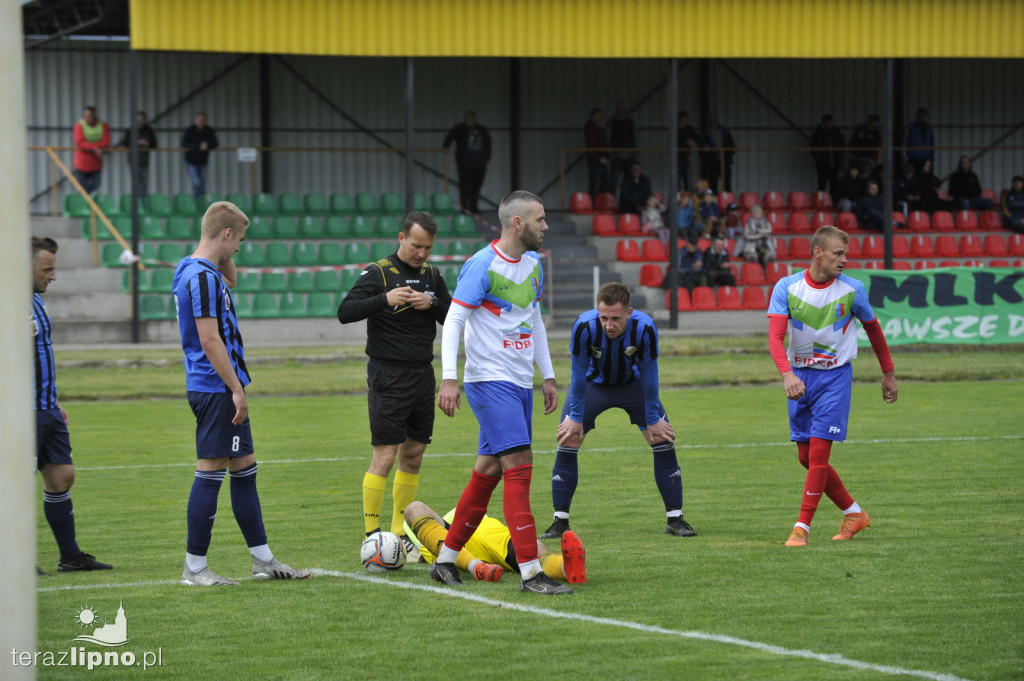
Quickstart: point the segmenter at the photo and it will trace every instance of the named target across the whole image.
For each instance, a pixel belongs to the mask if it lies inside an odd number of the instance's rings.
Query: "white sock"
[[[801,522],[797,522],[794,527],[798,527],[803,529],[809,533],[810,529],[809,525],[805,524]]]
[[[450,548],[446,545],[442,544],[442,546],[435,562],[455,564],[459,552]]]
[[[482,562],[481,560],[475,558],[469,562],[468,570],[471,574],[475,574],[474,572],[476,565]]]
[[[682,513],[681,509],[676,509],[678,510],[667,511],[666,515],[668,519],[677,518],[682,517]]]
[[[558,519],[569,520],[569,512],[563,511],[554,511],[554,518]]]
[[[863,512],[861,508],[855,501],[851,506],[843,511],[844,514],[858,513]]]
[[[538,559],[533,560],[525,563],[519,563],[520,571],[523,582],[524,581],[531,579],[543,571]]]
[[[194,573],[199,573],[208,566],[207,557],[204,555],[200,556],[189,553],[186,553],[186,557],[185,562],[187,567]]]
[[[273,555],[267,544],[251,547],[249,549],[252,556],[265,562],[269,562],[273,560]]]

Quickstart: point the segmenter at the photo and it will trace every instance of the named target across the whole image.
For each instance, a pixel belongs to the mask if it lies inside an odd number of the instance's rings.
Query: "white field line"
[[[866,440],[848,440],[843,444],[852,445],[887,444],[929,442],[962,442],[1023,439],[1024,435],[997,435],[991,436],[938,437],[904,438],[886,438]],[[794,444],[789,441],[774,442],[719,444],[684,444],[676,445],[677,450],[746,449],[751,448],[790,447]],[[178,467],[195,467],[194,461],[168,463],[106,466],[76,466],[77,471],[92,471],[146,469]],[[257,455],[260,465],[299,464],[321,462],[367,461],[367,456],[345,457],[324,457],[293,459],[270,459],[262,458]],[[470,457],[475,456],[477,452],[434,453],[428,452],[424,456],[431,458]],[[581,450],[587,453],[612,453],[626,451],[626,448],[610,448],[586,447]],[[534,449],[536,453],[553,454],[555,449]]]
[[[396,581],[363,573],[344,572],[314,568],[310,571],[315,575],[357,580],[392,587],[423,591],[524,613],[553,618],[621,628],[645,633],[698,640],[752,649],[772,655],[813,660],[823,663],[894,676],[908,676],[936,681],[969,681],[956,675],[872,663],[851,659],[838,654],[819,653],[808,650],[793,649],[735,637],[698,631],[682,631],[646,624],[573,612],[566,612],[494,599],[452,588],[402,581]],[[38,592],[117,588],[176,584],[178,580],[158,580],[145,582],[62,586],[37,588]]]

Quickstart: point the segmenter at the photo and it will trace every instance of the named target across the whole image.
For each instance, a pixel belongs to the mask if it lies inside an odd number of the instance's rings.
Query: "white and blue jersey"
[[[221,393],[228,392],[228,388],[212,366],[201,344],[196,325],[196,318],[207,317],[216,319],[220,337],[224,344],[235,372],[243,387],[251,383],[244,357],[244,349],[231,292],[224,283],[221,274],[212,262],[205,259],[186,257],[177,266],[172,285],[177,311],[177,317],[185,359],[187,390],[193,392]]]
[[[52,324],[45,307],[42,296],[38,293],[34,293],[31,320],[31,328],[34,339],[35,388],[34,395],[34,402],[36,410],[48,410],[57,408],[57,390],[55,378],[55,364],[51,338]]]

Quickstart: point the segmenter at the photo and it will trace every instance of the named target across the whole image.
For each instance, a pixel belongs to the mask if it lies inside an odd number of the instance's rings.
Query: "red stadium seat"
[[[984,248],[985,254],[991,257],[998,257],[1009,256],[1010,252],[1006,240],[1000,235],[993,234],[985,236],[984,243]]]
[[[658,239],[648,239],[642,243],[641,253],[644,261],[653,262],[668,262],[668,254],[665,245]]]
[[[842,212],[837,215],[836,222],[836,226],[840,229],[847,232],[853,232],[859,230],[859,225],[855,214],[850,212]]]
[[[811,229],[815,232],[824,225],[835,225],[834,214],[819,211],[814,213],[811,222]]]
[[[781,212],[787,210],[786,198],[781,192],[769,191],[764,194],[762,206],[766,212],[774,211],[777,212]]]
[[[811,211],[812,205],[806,193],[801,191],[791,191],[788,196],[788,207],[791,212],[802,211]]]
[[[947,191],[941,189],[937,189],[936,194],[937,198],[946,201],[951,201],[952,198]]]
[[[759,194],[755,192],[746,191],[741,193],[739,203],[742,211],[749,211],[754,205],[759,205],[761,198]]]
[[[999,212],[993,210],[991,211],[985,211],[981,213],[980,226],[983,231],[1003,231],[1003,223]]]
[[[698,249],[702,251],[706,251],[711,245],[711,239],[704,237],[700,237],[698,240]]]
[[[870,259],[880,259],[884,257],[884,237],[871,235],[864,238],[863,245],[863,257]]]
[[[879,270],[883,269],[881,261],[869,261],[864,263],[864,269]]]
[[[803,237],[792,237],[789,242],[789,254],[792,259],[812,259],[812,252],[810,239]]]
[[[861,241],[857,236],[850,236],[847,257],[850,258],[860,258],[864,256]]]
[[[982,268],[987,266],[983,260],[972,259],[974,260],[966,260],[963,264],[964,267],[978,268]]]
[[[681,287],[677,289],[678,293],[677,306],[677,311],[693,311],[693,305],[691,301],[691,297],[689,291],[685,288]],[[666,309],[671,309],[671,290],[666,290]]]
[[[718,308],[714,290],[709,286],[695,286],[692,292],[691,298],[694,309],[700,311],[712,311]]]
[[[933,269],[937,267],[937,265],[934,261],[928,260],[919,260],[914,263],[914,269],[919,270],[929,269]]]
[[[864,266],[858,261],[848,260],[844,266],[844,270],[853,269],[859,269]]]
[[[929,231],[931,228],[931,222],[928,213],[917,211],[912,212],[907,220],[907,224],[910,230],[914,232],[920,232]]]
[[[784,233],[788,231],[787,217],[785,213],[770,212],[765,216],[771,225],[774,234]]]
[[[983,244],[981,240],[977,235],[971,234],[967,234],[960,237],[959,247],[961,255],[972,257],[979,257],[985,255]]]
[[[788,265],[778,262],[771,262],[765,268],[765,276],[769,283],[773,285],[783,278],[790,274],[790,270]]]
[[[814,210],[823,211],[830,211],[834,209],[834,206],[831,194],[826,191],[815,191],[811,197],[811,206]]]
[[[938,265],[940,268],[951,267],[961,267],[961,262],[953,260],[941,260]]]
[[[631,213],[625,213],[618,216],[618,231],[625,236],[638,236],[642,234],[641,224],[638,215]]]
[[[916,257],[923,258],[936,257],[936,253],[933,240],[927,236],[918,234],[911,239],[911,252]]]
[[[910,245],[910,243],[907,237],[902,235],[895,235],[893,238],[893,258],[908,258],[912,256]]]
[[[956,212],[955,221],[956,229],[960,231],[978,231],[980,228],[978,217],[975,212],[966,210]]]
[[[812,234],[813,232],[809,218],[807,213],[803,212],[792,212],[789,217],[788,224],[790,232],[796,234]]]
[[[1024,269],[1024,259],[1017,259],[1012,262],[1012,267],[1019,269]]]
[[[894,227],[903,228],[907,228],[907,219],[902,212],[897,211],[893,211],[892,216],[892,220]]]
[[[606,192],[597,194],[595,204],[595,209],[600,212],[616,213],[618,210],[618,203],[614,194]]]
[[[727,286],[719,288],[717,292],[718,296],[718,304],[720,309],[725,310],[739,310],[743,308],[739,290],[736,287]]]
[[[640,262],[644,260],[639,246],[637,242],[633,240],[619,240],[616,245],[616,257],[618,261],[627,262]]]
[[[743,308],[747,310],[767,310],[767,300],[764,290],[759,286],[745,286],[742,291],[741,298]]]
[[[982,189],[981,198],[987,198],[992,201],[994,206],[1000,205],[1000,201],[999,197],[995,191],[991,189]]]
[[[1008,249],[1011,255],[1016,256],[1024,256],[1024,234],[1014,234],[1009,236],[1008,241]]]
[[[646,264],[641,266],[640,273],[640,284],[643,286],[658,288],[662,286],[665,272],[661,266],[652,264]]]
[[[610,215],[595,215],[592,220],[592,230],[594,235],[601,236],[617,236],[619,235],[614,217]]]
[[[936,238],[936,253],[941,257],[955,257],[960,255],[959,248],[955,237],[950,235],[941,235]]]
[[[722,191],[718,196],[718,203],[721,212],[724,216],[727,212],[728,205],[732,203],[738,203],[736,196],[733,192]]]
[[[989,261],[988,266],[994,268],[1011,268],[1009,261],[1001,259],[993,259]]]
[[[892,267],[892,270],[912,270],[911,264],[907,261],[903,260],[894,260]]]
[[[776,239],[776,255],[777,259],[782,260],[788,260],[790,257],[788,251],[788,241],[784,239]]]
[[[570,211],[575,214],[584,214],[582,215],[592,214],[595,212],[591,196],[585,192],[576,192],[571,195],[570,202]]]
[[[955,223],[952,214],[946,211],[935,211],[931,217],[932,229],[942,232],[951,232],[955,230]]]
[[[761,264],[755,262],[753,263],[747,262],[742,264],[741,269],[741,280],[744,285],[753,286],[763,286],[769,283],[766,278],[764,269]]]

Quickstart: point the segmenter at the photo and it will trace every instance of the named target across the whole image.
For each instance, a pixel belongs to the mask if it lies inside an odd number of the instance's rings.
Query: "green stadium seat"
[[[340,244],[333,242],[321,243],[319,250],[319,262],[325,265],[338,265],[345,264],[344,256]]]
[[[93,199],[103,213],[109,217],[116,216],[120,214],[119,206],[111,195],[107,194],[96,194]]]
[[[434,216],[438,226],[437,238],[441,238],[455,235],[453,230],[450,216]]]
[[[152,215],[160,217],[166,217],[172,214],[172,210],[170,201],[166,195],[162,194],[149,194],[146,199],[147,212]]]
[[[110,219],[115,230],[126,240],[130,240],[133,234],[132,221],[130,217],[123,216]],[[109,233],[104,223],[97,218],[97,227],[103,229]],[[150,216],[140,216],[140,222],[148,217]],[[114,238],[111,233],[110,238]]]
[[[164,219],[150,215],[139,216],[139,231],[140,239],[145,240],[157,240],[169,238]],[[131,235],[131,218],[123,218],[128,228],[128,234]],[[121,231],[120,225],[115,224],[115,228]]]
[[[304,213],[312,215],[325,215],[329,212],[327,203],[323,194],[319,193],[306,193],[303,198]]]
[[[346,292],[352,289],[355,285],[362,273],[362,270],[356,269],[352,269],[348,270],[343,270],[340,279],[340,291]]]
[[[239,292],[255,292],[261,290],[261,274],[258,272],[239,272],[235,290]]]
[[[445,193],[438,192],[431,195],[431,212],[436,215],[450,215],[455,213],[454,205],[451,196]]]
[[[146,320],[161,320],[174,318],[174,313],[168,311],[173,309],[173,302],[170,296],[164,295],[151,294],[140,297],[139,304],[139,310],[140,318]]]
[[[200,195],[197,209],[200,216],[204,214],[211,204],[217,202],[221,201],[220,195],[215,193],[205,193]]]
[[[372,217],[364,215],[356,215],[351,220],[351,224],[352,236],[359,238],[371,238],[378,234]]]
[[[249,201],[245,194],[239,193],[230,193],[226,195],[225,200],[233,204],[248,215],[249,211]]]
[[[121,215],[130,216],[131,214],[132,200],[132,194],[129,193],[120,195],[119,203],[120,211]],[[148,214],[149,212],[147,201],[140,197],[138,204],[138,211],[140,215]]]
[[[319,271],[313,273],[313,284],[316,291],[334,292],[339,290],[339,279],[338,272],[333,270]]]
[[[449,243],[448,252],[448,256],[458,256],[467,258],[474,254],[476,251],[470,242],[463,240],[455,240]]]
[[[375,262],[388,257],[396,250],[391,243],[385,242],[376,242],[372,244],[370,251],[370,261]]]
[[[235,257],[236,266],[243,267],[258,267],[265,264],[265,258],[261,244],[250,241],[243,241],[239,246],[239,250]]]
[[[286,274],[278,272],[269,272],[262,275],[260,291],[269,292],[283,292],[288,290],[288,283]]]
[[[307,316],[306,296],[300,293],[287,292],[281,295],[279,305],[279,316],[284,317],[303,317]]]
[[[486,248],[491,244],[491,240],[479,240],[474,243],[473,250],[474,253]]]
[[[113,236],[101,220],[97,219],[95,221],[98,240],[108,240],[113,239]],[[82,218],[82,225],[81,229],[83,238],[90,241],[92,237],[92,216]]]
[[[351,215],[355,212],[352,197],[345,193],[333,193],[330,197],[329,207],[330,213],[337,215]]]
[[[428,197],[422,193],[414,193],[413,200],[413,210],[418,211],[429,211],[430,206]]]
[[[293,244],[291,259],[293,263],[299,266],[311,266],[319,264],[319,260],[316,247],[311,242],[300,241]]]
[[[355,198],[355,212],[360,215],[376,215],[380,213],[380,208],[377,197],[369,193],[358,193]]]
[[[377,218],[376,233],[384,238],[397,238],[397,235],[401,228],[398,219],[392,215],[383,215]]]
[[[182,260],[183,256],[181,247],[176,243],[170,242],[166,242],[158,245],[156,253],[156,259],[163,262],[170,263],[176,266],[178,262]]]
[[[290,216],[277,216],[273,218],[273,233],[276,238],[294,239],[299,237],[299,230],[294,217]]]
[[[455,265],[444,267],[443,275],[449,291],[454,291],[457,281],[458,276],[461,270],[461,266]]]
[[[194,223],[193,219],[182,216],[172,216],[167,219],[166,228],[167,238],[179,240],[187,240],[195,238],[197,235],[193,228]]]
[[[302,201],[298,194],[292,193],[281,193],[278,198],[278,212],[287,215],[301,215],[304,211]]]
[[[252,304],[252,318],[272,318],[278,316],[278,306],[275,294],[267,292],[254,293]]]
[[[247,319],[252,317],[252,300],[251,296],[245,293],[232,293],[237,317],[241,319]]]
[[[64,215],[70,217],[88,217],[91,213],[91,208],[86,201],[84,197],[76,192],[66,195],[64,201]]]
[[[453,233],[458,236],[477,236],[478,234],[475,222],[470,216],[461,214],[453,216],[452,220]]]
[[[273,196],[267,193],[257,193],[252,196],[252,213],[259,215],[273,216],[279,212]]]
[[[344,251],[344,256],[347,263],[352,264],[361,264],[371,262],[366,244],[361,242],[350,242],[345,244]]]
[[[302,236],[306,238],[324,238],[324,226],[320,217],[313,215],[305,215],[299,219],[299,231]]]
[[[172,196],[172,214],[191,217],[196,216],[199,212],[195,197],[191,194],[179,193]]]
[[[119,259],[122,253],[123,249],[119,243],[108,243],[103,245],[101,252],[101,262],[103,266],[118,268],[125,266],[121,264]]]
[[[270,243],[266,246],[265,253],[265,258],[268,265],[275,267],[286,266],[291,264],[291,253],[287,244],[281,243]]]
[[[273,236],[272,220],[264,216],[255,215],[250,218],[250,224],[246,231],[246,239],[267,239]]]
[[[397,216],[405,214],[404,203],[404,199],[399,194],[390,192],[382,195],[380,202],[380,209],[383,214],[388,215]]]
[[[337,313],[337,305],[334,304],[334,298],[333,294],[325,291],[316,291],[308,295],[307,302],[307,311],[309,316],[316,317],[335,317]]]
[[[314,288],[313,272],[293,272],[288,275],[288,290],[294,292],[312,292]]]
[[[352,236],[351,227],[349,219],[338,215],[330,215],[325,218],[324,225],[324,230],[327,236],[333,238],[348,238]]]
[[[138,254],[145,265],[146,264],[156,260],[156,251],[151,243],[140,243]]]
[[[149,273],[152,273],[148,270],[143,271],[139,271],[139,290],[141,293],[152,292]],[[131,293],[131,284],[132,270],[126,267],[122,273],[121,288],[122,292],[127,293]]]
[[[150,268],[147,270],[150,274],[149,279],[149,288],[152,292],[159,293],[170,293],[172,289],[175,270],[168,268]]]

